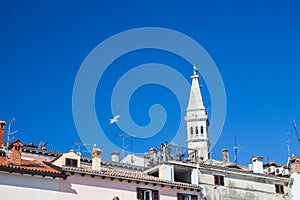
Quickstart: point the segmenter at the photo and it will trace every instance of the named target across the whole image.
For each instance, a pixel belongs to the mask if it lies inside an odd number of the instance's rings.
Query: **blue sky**
[[[212,150],[212,157],[220,160],[222,148],[228,148],[231,160],[233,160],[233,135],[237,134],[238,142],[241,147],[239,158],[240,163],[247,164],[252,155],[262,155],[266,160],[274,160],[284,164],[287,159],[286,141],[290,139],[292,153],[300,155],[300,146],[297,142],[292,124],[293,119],[300,122],[300,96],[299,91],[300,59],[300,4],[296,1],[192,1],[185,3],[178,1],[130,1],[90,2],[66,1],[57,3],[28,1],[1,1],[0,6],[0,57],[1,79],[0,118],[8,121],[15,116],[17,120],[12,128],[19,131],[15,136],[25,143],[44,141],[49,141],[48,148],[60,151],[68,151],[72,147],[72,141],[81,142],[73,121],[72,108],[72,92],[76,75],[84,59],[99,43],[120,32],[138,27],[162,27],[175,30],[191,37],[204,47],[216,64],[224,81],[227,99],[227,111],[224,129],[216,145]],[[193,69],[183,60],[166,52],[148,50],[135,52],[124,56],[116,61],[107,71],[97,88],[95,109],[99,120],[109,138],[117,145],[121,146],[121,139],[113,135],[119,131],[117,126],[108,126],[106,120],[112,115],[109,104],[112,87],[119,77],[133,65],[151,62],[159,62],[169,65],[177,70],[188,79]],[[168,122],[163,130],[172,132],[177,128],[179,115],[176,111],[178,103],[170,91],[157,85],[147,85],[134,92],[130,106],[131,114],[138,124],[145,125],[150,121],[145,114],[153,103],[161,103],[171,115],[167,118]],[[145,152],[151,146],[158,146],[169,137],[156,137],[149,143],[145,144],[138,140],[134,142],[134,151]],[[202,79],[204,100],[207,108],[211,109],[209,94]],[[121,69],[117,66],[128,66]],[[129,145],[128,138],[125,143]]]

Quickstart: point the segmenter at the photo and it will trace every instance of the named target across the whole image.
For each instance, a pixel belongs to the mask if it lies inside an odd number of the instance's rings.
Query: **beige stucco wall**
[[[199,175],[199,182],[201,186],[205,188],[205,192],[207,195],[207,199],[214,199],[223,200],[232,199],[236,199],[243,200],[241,199],[249,200],[247,199],[256,200],[278,200],[287,199],[287,195],[277,194],[275,192],[275,183],[284,184],[284,182],[280,181],[273,181],[269,179],[262,177],[255,177],[248,175],[243,176],[239,175],[238,176],[234,174],[217,172],[209,172],[204,170],[200,170]],[[224,175],[224,186],[219,186],[214,184],[214,175]],[[288,192],[288,188],[284,186],[285,194]]]
[[[65,153],[58,158],[57,160],[53,161],[53,163],[52,164],[60,167],[65,166],[66,163],[65,162],[66,158],[72,159],[76,159],[77,161],[77,167],[80,167],[80,155],[79,155],[72,151]]]

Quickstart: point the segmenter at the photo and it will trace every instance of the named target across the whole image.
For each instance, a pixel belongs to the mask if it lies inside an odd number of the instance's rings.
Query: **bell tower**
[[[206,109],[204,106],[202,96],[200,90],[199,81],[200,77],[199,76],[197,67],[193,66],[194,70],[194,74],[191,76],[192,82],[188,106],[186,111],[186,115],[185,119],[187,127],[187,140],[189,159],[195,162],[204,161],[209,159],[209,144],[210,146],[208,135],[208,129],[209,123]]]

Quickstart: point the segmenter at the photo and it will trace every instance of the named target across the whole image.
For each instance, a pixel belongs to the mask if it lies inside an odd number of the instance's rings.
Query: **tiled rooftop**
[[[105,168],[101,168],[101,170],[93,170],[85,168],[65,167],[64,166],[62,170],[72,172],[89,174],[93,175],[104,176],[113,178],[117,178],[131,180],[149,182],[159,184],[171,185],[177,187],[182,187],[196,189],[201,189],[201,187],[197,185],[187,183],[171,181],[162,180],[157,177],[145,174],[146,173],[136,172],[132,172],[128,171],[120,170]]]
[[[225,170],[235,172],[239,172],[247,174],[255,175],[264,177],[277,178],[288,178],[288,176],[280,176],[271,174],[267,174],[263,173],[262,174],[258,173],[255,173],[251,170],[245,167],[241,166],[239,166],[243,168],[234,167],[230,166],[220,166],[208,164],[201,163],[203,164],[198,165],[204,169],[210,169]]]
[[[0,157],[0,171],[4,171],[20,173],[27,174],[38,175],[56,177],[64,177],[63,173],[59,169],[55,167],[51,167],[51,166],[43,162],[40,162],[28,160],[21,160],[20,162],[16,163],[12,163],[4,157]]]

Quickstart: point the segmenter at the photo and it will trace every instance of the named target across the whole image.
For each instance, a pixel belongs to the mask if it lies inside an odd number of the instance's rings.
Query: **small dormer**
[[[70,150],[69,152],[65,153],[62,154],[55,158],[52,162],[52,164],[61,167],[65,166],[68,167],[80,167],[80,155],[79,155],[73,151],[75,150]]]

